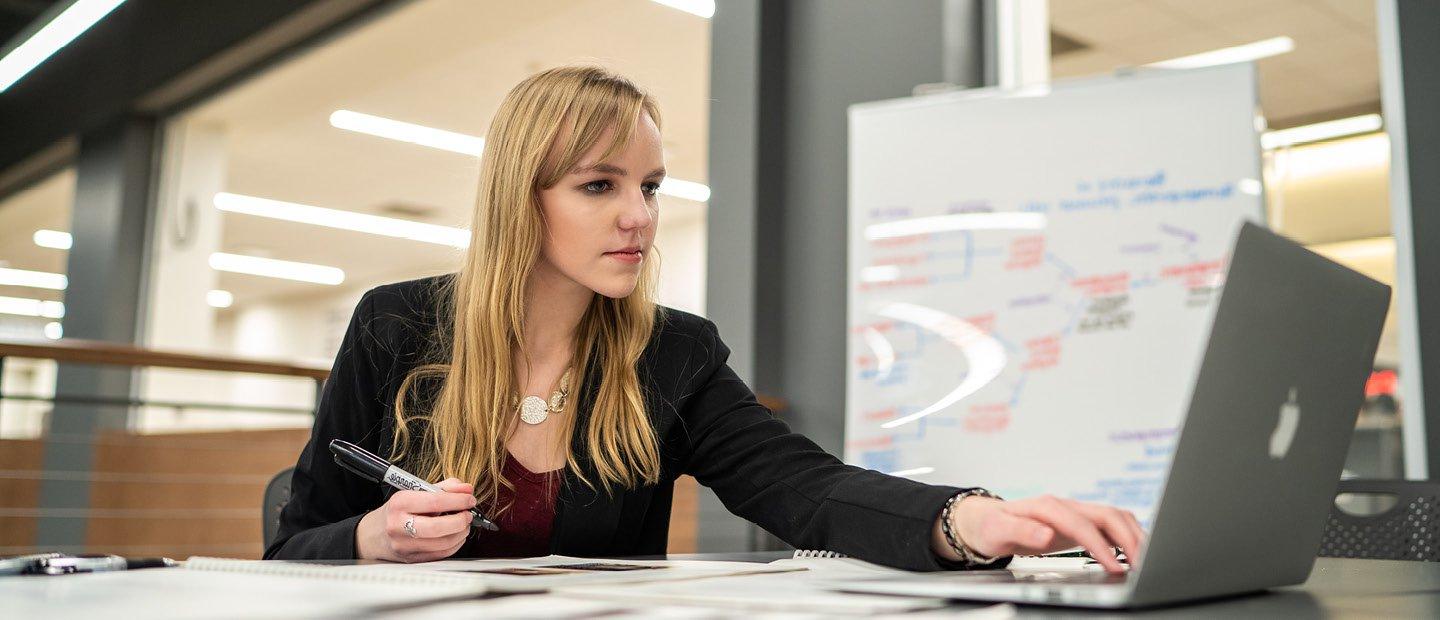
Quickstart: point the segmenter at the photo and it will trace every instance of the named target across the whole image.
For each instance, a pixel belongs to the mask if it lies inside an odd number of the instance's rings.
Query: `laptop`
[[[1390,298],[1389,287],[1318,255],[1253,223],[1241,227],[1181,432],[1140,564],[1122,576],[1095,571],[964,571],[836,582],[830,586],[847,591],[1098,608],[1140,607],[1226,596],[1300,583],[1308,578],[1317,554],[1362,401]]]

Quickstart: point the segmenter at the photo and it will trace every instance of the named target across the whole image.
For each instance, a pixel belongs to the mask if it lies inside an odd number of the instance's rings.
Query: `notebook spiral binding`
[[[827,550],[796,550],[791,558],[795,559],[818,558],[847,558],[847,555]]]

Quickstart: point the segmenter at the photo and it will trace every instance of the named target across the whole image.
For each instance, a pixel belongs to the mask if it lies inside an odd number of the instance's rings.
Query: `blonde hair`
[[[515,354],[524,351],[525,284],[540,255],[544,226],[538,191],[554,186],[612,129],[613,138],[601,155],[601,162],[624,150],[642,112],[659,124],[658,108],[650,97],[626,79],[596,67],[562,67],[535,74],[513,88],[499,107],[486,136],[471,242],[459,275],[444,289],[436,362],[419,366],[406,376],[395,399],[392,461],[405,461],[417,475],[433,481],[452,476],[475,485],[480,504],[497,510],[500,487],[513,488],[502,472],[506,456],[505,441],[517,418],[513,395],[518,394]],[[646,411],[636,365],[654,330],[656,265],[648,256],[633,294],[613,299],[596,293],[577,327],[570,396],[559,418],[568,426],[561,438],[567,469],[592,488],[581,462],[589,466],[606,492],[616,485],[628,488],[660,480],[658,442]],[[442,383],[433,401],[414,404],[407,398],[418,380],[439,379]],[[584,427],[584,459],[570,447],[578,427]],[[578,420],[579,401],[589,398],[594,404],[586,420]],[[411,422],[424,421],[423,432],[412,438]]]

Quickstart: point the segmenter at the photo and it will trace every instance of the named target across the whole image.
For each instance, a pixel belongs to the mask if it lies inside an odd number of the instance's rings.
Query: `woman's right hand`
[[[395,492],[385,504],[363,516],[356,529],[356,551],[359,558],[411,563],[439,560],[453,555],[466,541],[470,531],[472,518],[469,509],[477,505],[472,485],[460,482],[457,478],[449,478],[437,484],[445,493],[403,490]],[[403,525],[412,518],[414,534],[408,532]]]

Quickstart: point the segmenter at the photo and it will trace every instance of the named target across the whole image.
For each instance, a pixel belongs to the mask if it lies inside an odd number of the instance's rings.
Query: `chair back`
[[[268,549],[277,536],[281,511],[289,500],[291,493],[291,479],[294,468],[290,467],[283,470],[276,474],[267,485],[264,494],[262,508],[262,518],[264,547]]]
[[[1380,480],[1341,480],[1337,493],[1337,505],[1333,505],[1319,554],[1323,557],[1432,561],[1440,561],[1440,483],[1424,481]],[[1393,499],[1393,505],[1370,514],[1355,514],[1340,508],[1345,504],[1372,504],[1382,500],[1388,503]]]

